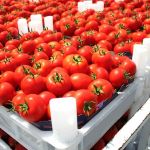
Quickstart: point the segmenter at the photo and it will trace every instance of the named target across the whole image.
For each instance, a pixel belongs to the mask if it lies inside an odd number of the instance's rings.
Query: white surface
[[[71,143],[76,137],[78,132],[77,127],[77,117],[76,100],[72,97],[68,97],[64,98],[56,98],[51,100],[50,103],[51,117],[52,121],[53,137],[54,139],[63,143]]]
[[[53,31],[53,16],[46,16],[48,17],[44,17],[44,24],[45,28],[49,28],[48,29]]]
[[[28,33],[28,29],[27,20],[24,18],[18,19],[18,23],[17,21],[18,26],[19,34],[22,35],[26,33]]]
[[[1,138],[0,141],[0,150],[11,150],[11,149]]]

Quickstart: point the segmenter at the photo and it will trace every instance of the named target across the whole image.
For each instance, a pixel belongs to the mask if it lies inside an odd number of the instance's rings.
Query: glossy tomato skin
[[[37,72],[39,74],[42,76],[47,76],[50,72],[52,70],[51,63],[50,64],[49,60],[41,59],[39,60],[38,61],[34,63],[33,67]]]
[[[20,84],[21,90],[26,94],[34,94],[32,93],[38,94],[46,89],[46,87],[45,82],[43,77],[39,75],[29,75],[25,76],[22,80]]]
[[[40,96],[35,94],[30,94],[26,96],[25,95],[24,102],[20,104],[19,113],[21,116],[22,117],[26,120],[30,122],[35,122],[40,121],[40,120],[43,116],[45,112],[45,107],[46,107]]]
[[[92,81],[91,77],[85,74],[81,73],[75,73],[70,76],[73,89],[76,90],[83,89],[87,89],[88,86]]]
[[[11,101],[12,99],[15,95],[15,90],[13,86],[9,83],[7,82],[2,82],[4,83],[0,83],[0,105],[4,105],[9,103],[10,99]]]
[[[127,76],[126,75],[126,71],[124,69],[120,68],[116,68],[112,70],[111,71],[109,75],[109,79],[112,84],[115,88],[119,88],[124,84],[128,82]]]
[[[63,60],[63,67],[67,70],[69,74],[78,73],[87,73],[88,71],[88,63],[86,59],[82,56],[78,54],[73,54],[66,56]]]
[[[54,71],[52,72],[47,76],[46,80],[46,84],[47,88],[49,91],[50,92],[54,93],[56,96],[61,96],[67,92],[71,89],[71,81],[69,75],[67,73],[59,71],[59,72],[56,71],[55,73]]]
[[[29,41],[24,41],[22,44],[22,51],[25,53],[33,54],[35,50],[36,46],[35,42],[32,40],[27,40]]]
[[[102,49],[98,51],[92,55],[92,62],[96,64],[100,67],[103,67],[108,70],[111,68],[112,62],[112,57],[110,53],[110,52],[105,49]]]
[[[135,63],[131,60],[129,59],[125,59],[119,66],[119,68],[123,68],[127,73],[129,73],[130,76],[134,76],[136,72],[136,67]]]
[[[103,67],[99,67],[99,66],[95,64],[92,64],[89,66],[90,70],[90,75],[93,80],[95,80],[99,78],[105,79],[108,80],[109,79],[109,75],[108,71],[104,68]]]
[[[114,89],[110,82],[104,79],[99,79],[101,78],[97,79],[90,83],[90,86],[89,84],[88,89],[96,95],[98,96],[98,103],[99,103],[103,102],[112,97],[113,93],[114,93]]]
[[[75,91],[70,91],[63,96],[66,97],[70,97],[70,96],[75,98],[76,99],[77,109],[77,114],[79,115],[83,114],[87,116],[91,116],[92,114],[96,112],[97,102],[97,96],[93,94],[93,93],[86,89],[83,89]]]

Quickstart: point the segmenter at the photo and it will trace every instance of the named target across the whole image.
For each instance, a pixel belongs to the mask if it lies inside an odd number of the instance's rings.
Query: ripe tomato
[[[43,59],[48,60],[49,58],[45,52],[41,51],[39,52],[35,52],[32,58],[31,57],[31,61],[32,65],[33,63],[39,61],[37,60]]]
[[[64,97],[69,97],[67,96],[71,97],[70,96],[75,98],[76,99],[77,107],[77,114],[79,115],[84,114],[86,116],[90,116],[94,113],[96,112],[97,102],[97,96],[93,94],[93,93],[86,89],[80,89],[82,90],[72,91],[71,91],[65,94]]]
[[[121,68],[117,68],[112,70],[111,71],[109,75],[109,79],[112,84],[115,88],[120,88],[122,85],[127,83],[129,78],[129,74],[123,69]]]
[[[42,51],[46,53],[49,58],[52,54],[52,50],[50,46],[48,45],[50,44],[44,43],[40,43],[42,44],[38,44],[36,47],[35,52],[41,52]]]
[[[26,76],[21,80],[20,86],[22,91],[26,94],[34,94],[32,93],[38,94],[46,89],[46,87],[45,82],[43,77],[39,75],[35,75],[30,72],[29,74],[31,74]]]
[[[33,54],[35,50],[36,46],[35,42],[32,40],[27,40],[29,41],[24,41],[22,44],[22,51],[25,53]]]
[[[115,30],[113,26],[106,24],[102,24],[101,26],[100,24],[99,31],[100,32],[102,32],[107,34],[107,35],[111,32]]]
[[[19,113],[21,116],[22,117],[29,122],[35,122],[40,121],[40,120],[43,116],[45,113],[46,106],[45,105],[42,99],[39,95],[34,94],[30,94],[26,96],[25,96],[24,100],[19,106]]]
[[[7,82],[14,86],[15,88],[17,85],[15,75],[15,73],[11,71],[7,71],[3,73],[0,75],[0,83]]]
[[[99,51],[95,52],[92,56],[92,62],[96,64],[100,67],[104,67],[106,70],[110,70],[111,64],[112,66],[112,58],[111,53],[107,50],[103,48],[102,47]]]
[[[69,75],[67,73],[59,71],[59,72],[56,71],[55,73],[54,71],[52,72],[47,76],[46,80],[46,84],[47,88],[49,91],[50,92],[54,93],[56,96],[61,96],[67,92],[71,89],[71,81]]]
[[[100,29],[98,27],[99,25],[97,21],[92,20],[88,22],[87,22],[85,26],[85,30],[87,31],[90,30],[94,30],[98,31]]]
[[[135,75],[136,71],[136,67],[135,63],[131,60],[130,59],[126,59],[119,65],[119,69],[120,68],[124,69],[128,74],[129,72],[130,77],[131,76]]]
[[[109,79],[109,75],[108,71],[104,68],[103,67],[99,67],[99,66],[95,64],[92,64],[89,66],[90,70],[90,76],[91,76],[93,80],[100,78],[108,80]]]
[[[60,48],[62,49],[61,50],[62,52],[64,57],[71,54],[76,54],[77,52],[77,48],[73,46],[64,46]]]
[[[16,39],[12,39],[12,40],[7,41],[5,45],[5,46],[8,45],[14,45],[15,47],[19,47],[20,43],[20,41]]]
[[[98,32],[95,36],[95,41],[98,42],[102,40],[106,40],[107,38],[107,34],[102,32]]]
[[[86,58],[87,62],[90,63],[91,63],[92,59],[92,47],[90,46],[84,46],[78,50],[78,54]]]
[[[92,82],[92,78],[91,80],[90,76],[87,75],[82,73],[75,73],[70,76],[73,89],[76,90],[83,89],[87,89],[88,85]]]
[[[117,55],[117,53],[130,52],[130,49],[129,44],[124,43],[126,42],[122,42],[117,44],[114,46],[114,51]]]
[[[105,147],[105,143],[103,139],[100,139],[94,146],[91,150],[101,150]]]
[[[0,83],[0,105],[4,105],[9,103],[10,99],[11,101],[12,99],[15,95],[15,90],[13,86],[9,83],[7,82],[2,82],[4,83]]]
[[[33,74],[37,73],[36,72],[31,66],[26,65],[22,65],[16,68],[14,74],[15,72],[15,76],[17,84],[20,85],[21,80],[27,75],[31,73],[30,72]]]
[[[78,73],[87,73],[88,71],[88,64],[86,59],[82,56],[78,54],[73,54],[66,56],[63,60],[63,67],[67,70],[69,74]]]
[[[47,76],[50,72],[52,70],[51,63],[50,64],[49,60],[41,59],[39,60],[38,61],[34,63],[33,67],[37,72],[39,75],[43,76]]]
[[[111,83],[108,81],[104,79],[98,78],[100,79],[97,79],[90,83],[90,86],[89,84],[88,89],[96,95],[98,96],[98,103],[100,103],[112,97],[114,90],[114,89]]]

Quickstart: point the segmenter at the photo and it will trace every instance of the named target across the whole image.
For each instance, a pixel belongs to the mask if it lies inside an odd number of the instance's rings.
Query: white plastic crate
[[[122,92],[109,104],[86,124],[80,129],[79,130],[79,135],[75,141],[69,145],[62,145],[63,149],[67,150],[72,149],[73,145],[77,142],[79,143],[78,148],[79,150],[84,149],[82,150],[87,150],[91,148],[107,131],[131,106],[133,103],[135,99],[135,95],[137,91],[140,86],[141,81],[138,77],[137,79],[135,79],[133,83],[132,83]],[[52,138],[52,131],[42,131],[38,129],[31,124],[21,118],[16,114],[12,112],[7,112],[9,111],[5,108],[6,107],[0,106],[0,128],[1,128],[23,145],[29,150],[54,150],[58,143]]]
[[[0,150],[12,150],[1,138],[0,140]]]

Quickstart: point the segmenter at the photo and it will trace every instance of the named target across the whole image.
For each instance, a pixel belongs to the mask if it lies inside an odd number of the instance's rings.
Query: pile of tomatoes
[[[5,1],[1,0],[0,15],[0,101],[0,105],[6,105],[11,104],[11,110],[15,111],[23,118],[30,122],[35,122],[43,120],[49,120],[50,118],[49,102],[52,98],[59,97],[67,97],[71,96],[76,98],[77,106],[77,114],[80,115],[90,116],[97,111],[97,105],[112,97],[116,90],[133,79],[136,72],[136,66],[132,60],[123,54],[126,52],[132,55],[133,51],[133,45],[136,43],[141,43],[143,38],[150,37],[150,0],[126,0],[123,2],[117,3],[112,0],[105,0],[105,8],[103,12],[95,12],[94,10],[90,9],[83,12],[78,12],[77,5],[77,1],[71,0],[55,0],[57,1],[44,0],[37,3],[29,3],[28,1],[6,0]],[[26,18],[30,22],[30,14],[40,14],[43,16],[53,15],[54,19],[54,31],[47,30],[45,29],[42,33],[30,32],[21,36],[18,34],[17,20],[22,17]]]

